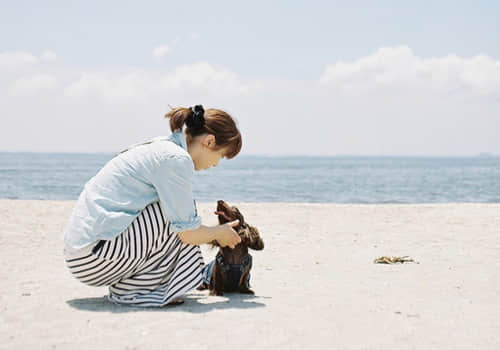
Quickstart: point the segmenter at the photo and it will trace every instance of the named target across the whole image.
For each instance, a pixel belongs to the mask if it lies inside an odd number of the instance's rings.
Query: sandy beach
[[[207,291],[193,291],[186,295],[184,304],[160,309],[144,309],[114,305],[106,300],[107,288],[88,287],[72,278],[64,265],[61,232],[74,205],[73,201],[44,201],[0,200],[0,261],[3,267],[0,272],[0,349],[214,349],[218,348],[279,349],[384,349],[389,347],[403,349],[500,349],[500,204],[349,205],[277,203],[236,203],[245,215],[248,222],[258,227],[266,245],[264,251],[252,253],[254,260],[251,284],[256,296],[229,294],[219,297],[209,296]],[[373,259],[382,256],[407,256],[420,262],[395,265],[374,264]],[[199,203],[198,208],[206,224],[214,224],[213,203]],[[207,263],[217,252],[204,246],[203,251]]]

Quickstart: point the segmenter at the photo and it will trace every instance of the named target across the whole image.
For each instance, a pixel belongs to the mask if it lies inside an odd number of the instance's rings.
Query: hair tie
[[[204,126],[205,122],[204,113],[204,109],[202,105],[195,105],[194,107],[190,107],[190,111],[191,111],[190,115],[186,118],[186,122],[185,122],[187,127],[195,129],[202,129]]]

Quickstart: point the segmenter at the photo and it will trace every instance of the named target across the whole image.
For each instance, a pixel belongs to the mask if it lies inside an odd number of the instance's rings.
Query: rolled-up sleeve
[[[158,161],[150,179],[158,194],[160,202],[171,225],[171,230],[176,233],[197,228],[201,225],[201,218],[197,213],[196,206],[192,192],[192,182],[194,174],[194,168],[192,158],[185,156],[170,156]]]

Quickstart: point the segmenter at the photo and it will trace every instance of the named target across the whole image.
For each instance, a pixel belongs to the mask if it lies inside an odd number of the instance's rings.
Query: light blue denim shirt
[[[66,249],[80,249],[100,240],[110,240],[125,230],[148,204],[159,200],[166,217],[171,222],[171,230],[175,233],[198,228],[201,224],[201,217],[197,215],[197,211],[192,192],[192,183],[194,172],[194,164],[188,152],[184,134],[178,130],[168,137],[160,137],[144,144],[135,145],[112,159],[92,178],[87,182],[80,196],[64,231],[64,240]]]

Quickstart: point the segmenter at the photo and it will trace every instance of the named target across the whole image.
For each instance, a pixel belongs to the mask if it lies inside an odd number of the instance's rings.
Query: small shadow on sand
[[[184,303],[177,305],[169,305],[161,308],[149,307],[141,307],[116,304],[108,300],[107,296],[67,300],[67,304],[73,308],[86,311],[105,312],[119,313],[128,312],[163,312],[167,311],[172,312],[177,311],[195,313],[202,313],[209,312],[213,310],[228,309],[243,309],[265,307],[265,304],[251,299],[271,299],[271,297],[258,296],[234,293],[227,293],[222,297],[212,297],[205,293],[191,293],[183,297]],[[219,300],[223,298],[226,300]]]

